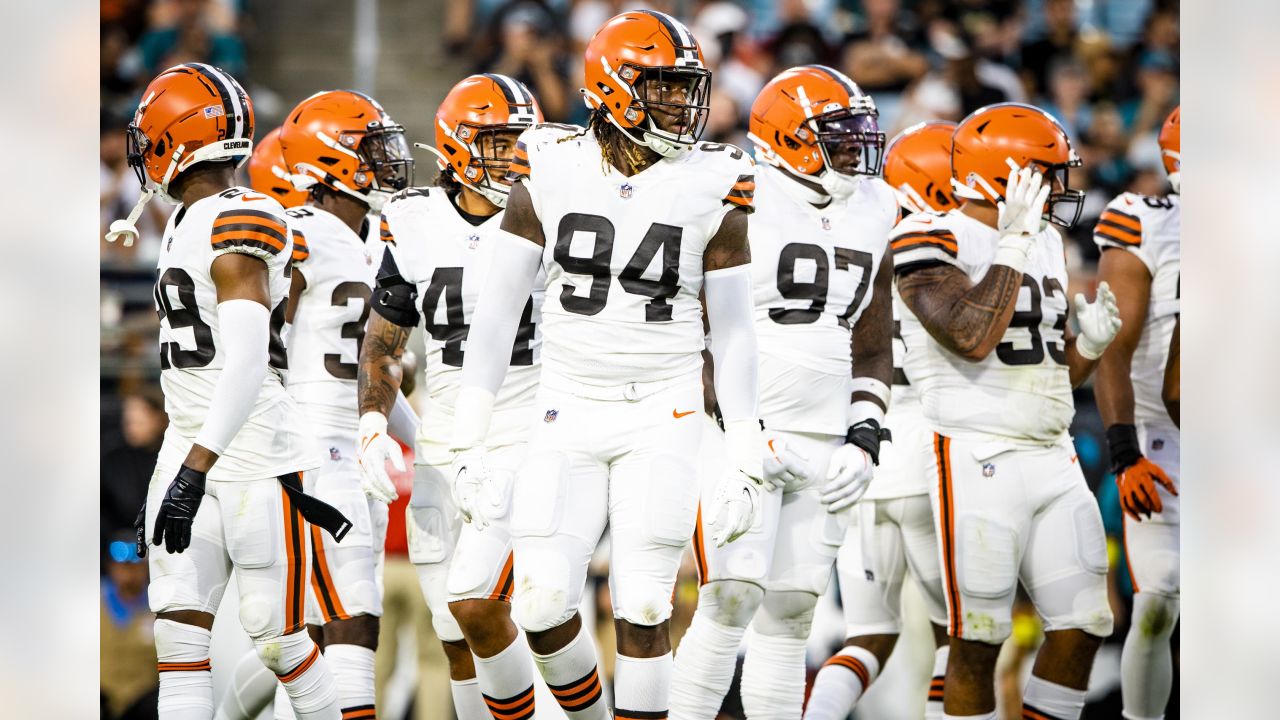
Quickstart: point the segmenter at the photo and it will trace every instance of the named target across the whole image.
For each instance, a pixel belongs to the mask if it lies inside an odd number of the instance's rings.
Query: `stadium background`
[[[436,106],[452,84],[471,72],[496,71],[520,77],[537,94],[548,120],[580,122],[586,115],[578,94],[582,49],[597,26],[617,12],[644,6],[681,17],[700,40],[714,72],[711,118],[704,139],[750,147],[745,138],[746,112],[756,92],[774,73],[794,65],[820,61],[842,69],[873,95],[881,111],[881,126],[890,136],[916,121],[938,118],[957,120],[979,106],[1005,100],[1031,101],[1062,120],[1086,165],[1071,181],[1089,191],[1083,220],[1069,235],[1070,292],[1092,291],[1097,254],[1088,234],[1104,204],[1119,191],[1166,192],[1154,134],[1179,97],[1179,12],[1177,0],[785,0],[625,2],[597,0],[101,0],[101,133],[100,182],[101,230],[129,210],[139,193],[135,177],[125,166],[123,130],[148,79],[165,67],[188,61],[212,62],[238,77],[255,102],[258,138],[270,130],[295,103],[319,89],[352,88],[373,94],[416,142],[433,142],[432,120]],[[166,422],[157,385],[156,318],[151,301],[154,265],[168,208],[156,202],[141,223],[143,239],[131,249],[101,243],[101,682],[104,718],[154,716],[154,661],[145,596],[145,564],[135,563],[125,550]],[[388,569],[388,613],[394,605],[408,624],[383,630],[381,717],[451,718],[444,664],[400,542],[390,539]],[[1131,590],[1124,569],[1120,516],[1091,387],[1077,391],[1076,444],[1091,487],[1095,488],[1111,538],[1117,630],[1097,660],[1089,717],[1118,717],[1118,658]],[[1037,640],[1034,622],[1027,621],[1006,650],[1001,680],[1013,688]],[[815,630],[810,659],[816,666],[842,634],[833,613]],[[687,622],[696,593],[690,571],[678,591],[677,635]],[[429,184],[435,176],[433,157],[419,150],[417,184]],[[597,593],[599,617],[609,618],[607,593]],[[1179,717],[1176,685],[1167,717]],[[741,716],[731,699],[725,717]],[[603,657],[612,655],[607,631]]]

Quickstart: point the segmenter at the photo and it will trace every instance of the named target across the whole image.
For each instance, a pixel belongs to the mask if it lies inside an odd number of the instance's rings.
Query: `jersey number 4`
[[[436,269],[424,295],[422,309],[424,328],[433,339],[444,344],[441,362],[452,367],[462,367],[464,356],[463,344],[469,331],[469,325],[464,320],[463,295],[463,267],[441,267]],[[515,366],[529,366],[533,364],[533,354],[531,344],[535,330],[532,320],[532,297],[526,303],[517,332],[510,365]],[[444,302],[444,322],[436,322],[441,302]]]
[[[201,318],[196,297],[194,280],[184,269],[174,267],[164,271],[153,290],[157,313],[162,324],[167,322],[170,332],[190,328],[195,346],[192,350],[184,350],[177,341],[160,343],[161,370],[205,368],[214,359],[216,352],[211,327]],[[281,301],[272,312],[270,319],[269,366],[287,370],[287,356],[280,332],[285,320],[286,298]]]
[[[561,287],[560,301],[565,310],[578,314],[592,316],[602,311],[607,303],[611,278],[611,260],[616,233],[613,223],[603,216],[581,213],[571,213],[564,216],[559,225],[553,253],[555,260],[567,273],[592,276],[591,285],[587,296],[575,295],[575,285],[566,283]],[[678,293],[680,252],[682,236],[682,227],[653,222],[637,249],[618,276],[619,285],[628,293],[650,298],[645,307],[645,322],[660,322],[673,320],[673,309],[668,301]],[[595,237],[591,257],[578,257],[571,254],[571,243],[575,232],[590,233]],[[645,279],[643,274],[661,249],[662,255],[660,276],[657,280]]]

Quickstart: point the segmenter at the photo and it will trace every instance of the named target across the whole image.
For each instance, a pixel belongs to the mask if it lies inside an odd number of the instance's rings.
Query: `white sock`
[[[375,700],[374,663],[375,653],[372,649],[352,644],[336,644],[325,646],[324,657],[328,663],[336,684],[342,720],[376,720]]]
[[[596,650],[593,641],[587,634],[584,626],[569,644],[557,651],[546,655],[533,654],[534,661],[552,693],[570,720],[607,720],[607,710],[602,699],[602,688],[597,668]]]
[[[275,675],[263,665],[255,651],[245,652],[235,666],[230,685],[224,693],[214,716],[214,720],[254,720],[271,702],[278,684]]]
[[[672,653],[668,652],[662,656],[650,658],[634,658],[617,654],[614,677],[614,720],[665,720],[668,715],[669,701],[673,663]]]
[[[288,635],[254,640],[259,656],[263,661],[277,676],[284,687],[297,720],[340,720],[337,687],[326,660],[304,629]]]
[[[455,714],[459,720],[491,720],[491,716],[482,696],[477,679],[473,678],[466,680],[451,680],[450,682]]]
[[[157,654],[157,669],[159,674],[158,713],[163,720],[206,720],[213,715],[213,691],[209,657],[210,631],[196,626],[158,618],[154,623],[154,637]]]
[[[495,720],[528,720],[534,716],[535,710],[533,672],[529,648],[523,637],[517,636],[509,646],[491,658],[474,657],[477,679],[484,701]]]
[[[280,683],[273,673],[272,678],[275,683],[275,689],[273,705],[273,720],[295,720],[295,716],[293,712],[285,686]]]
[[[752,720],[793,720],[801,714],[806,677],[805,670],[806,639],[800,638],[775,636],[756,632],[748,644],[743,670],[741,698],[746,716]]]
[[[880,664],[872,652],[859,646],[850,646],[844,648],[826,662],[817,674],[804,714],[805,720],[842,720],[848,716],[859,699],[878,675]]]
[[[1124,717],[1134,720],[1155,720],[1162,718],[1170,695],[1173,675],[1170,639],[1179,614],[1179,598],[1140,592],[1134,596],[1131,626],[1124,643],[1121,658],[1121,670]]]
[[[1023,717],[1035,720],[1079,720],[1084,707],[1086,691],[1069,688],[1032,675],[1024,690]]]
[[[715,720],[732,683],[738,651],[745,628],[720,624],[703,613],[695,613],[691,624],[676,650],[670,701],[670,715],[679,720]]]
[[[945,644],[935,650],[935,656],[925,709],[924,720],[942,720],[944,716],[943,706],[944,692],[944,684],[949,655],[949,644]]]

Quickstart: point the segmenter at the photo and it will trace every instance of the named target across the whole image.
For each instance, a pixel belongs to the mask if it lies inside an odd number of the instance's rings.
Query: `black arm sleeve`
[[[400,327],[413,328],[419,324],[420,314],[417,308],[417,300],[418,294],[416,286],[403,278],[389,246],[383,255],[371,301],[373,310],[390,322]]]

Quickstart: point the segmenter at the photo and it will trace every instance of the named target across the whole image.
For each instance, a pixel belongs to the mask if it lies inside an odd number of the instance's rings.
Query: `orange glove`
[[[1137,521],[1143,520],[1139,513],[1144,513],[1149,520],[1152,513],[1160,513],[1164,510],[1156,486],[1157,481],[1171,494],[1178,495],[1175,485],[1162,469],[1144,456],[1139,456],[1137,461],[1117,473],[1116,478],[1122,509]]]

